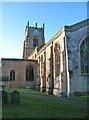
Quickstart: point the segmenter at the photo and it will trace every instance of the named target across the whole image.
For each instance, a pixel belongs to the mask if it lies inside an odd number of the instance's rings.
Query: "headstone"
[[[2,90],[2,105],[8,104],[7,103],[7,92],[4,90]]]
[[[6,85],[2,85],[2,90],[4,90],[5,86]]]
[[[13,91],[11,94],[11,104],[16,105],[20,104],[20,93],[17,91]]]

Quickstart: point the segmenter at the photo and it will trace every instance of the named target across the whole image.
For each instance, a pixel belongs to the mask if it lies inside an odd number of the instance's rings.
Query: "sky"
[[[0,18],[3,18],[1,19],[0,20],[0,27],[1,25],[0,34],[0,59],[3,58],[22,58],[23,50],[23,44],[25,37],[25,29],[27,22],[28,20],[29,22],[30,26],[34,26],[35,21],[36,22],[38,23],[38,27],[42,27],[42,24],[45,23],[45,42],[47,43],[61,28],[65,25],[71,25],[81,21],[87,19],[87,2],[1,2],[0,5]]]

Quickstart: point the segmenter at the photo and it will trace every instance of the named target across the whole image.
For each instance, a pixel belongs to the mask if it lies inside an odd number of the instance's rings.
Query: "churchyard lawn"
[[[31,96],[27,96],[23,94],[20,94],[20,104],[18,105],[12,105],[11,102],[11,95],[10,91],[13,91],[14,89],[13,89],[9,89],[5,91],[8,91],[8,101],[7,105],[3,105],[2,110],[2,114],[3,118],[86,118],[88,113],[87,112],[87,106],[69,103],[64,103],[60,101],[51,100],[40,98],[36,98],[35,96],[35,98]],[[20,92],[24,92],[25,94],[29,93],[32,94],[36,94],[42,96],[43,96],[43,93],[38,92],[33,90],[25,89],[15,89],[16,90],[18,90]],[[85,96],[80,96],[82,97],[78,97],[64,98],[67,99],[71,99],[69,100],[76,99],[83,101],[86,101],[87,99],[87,97]],[[49,95],[44,95],[47,96]],[[53,97],[55,97],[54,95]]]

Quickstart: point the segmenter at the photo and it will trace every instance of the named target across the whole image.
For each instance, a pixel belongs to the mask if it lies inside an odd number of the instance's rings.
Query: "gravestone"
[[[16,105],[20,104],[20,93],[17,91],[13,91],[11,94],[11,104]]]
[[[2,90],[2,105],[8,104],[7,103],[7,92],[4,90]]]
[[[6,85],[2,85],[2,90],[4,90],[5,86]]]

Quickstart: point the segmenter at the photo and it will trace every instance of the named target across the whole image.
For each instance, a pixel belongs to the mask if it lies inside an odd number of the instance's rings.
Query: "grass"
[[[3,106],[2,113],[3,118],[86,118],[87,116],[87,108],[88,107],[74,104],[60,103],[62,102],[48,100],[44,99],[30,97],[28,96],[20,95],[21,104],[16,106],[12,105],[11,106],[10,99],[10,92],[9,95],[8,104]],[[27,89],[26,90],[22,89],[22,91],[20,88],[20,91],[31,92],[33,95],[33,89],[32,91]]]
[[[33,94],[42,94],[40,95],[45,94],[41,92],[36,90],[31,89],[19,88],[10,88],[8,89],[7,87],[6,91],[11,92],[15,90],[16,90],[20,92],[28,93]]]
[[[79,100],[85,102],[89,100],[89,96],[75,96],[71,97],[68,97],[64,99],[75,100]]]
[[[29,93],[32,94],[36,94],[49,96],[53,97],[57,97],[59,96],[50,95],[43,93],[42,92],[30,89],[18,88],[8,88],[10,89],[6,89],[6,91],[11,92],[15,90],[19,91],[20,92],[28,93],[29,95]],[[88,98],[89,100],[89,96],[75,96],[71,97],[64,97],[65,99],[74,100],[87,101]]]
[[[7,92],[11,92],[15,90],[21,92],[31,94],[41,95],[45,96],[58,97],[58,96],[51,95],[46,93],[45,91],[45,93],[43,92],[31,89],[21,88],[9,88],[5,89]]]

